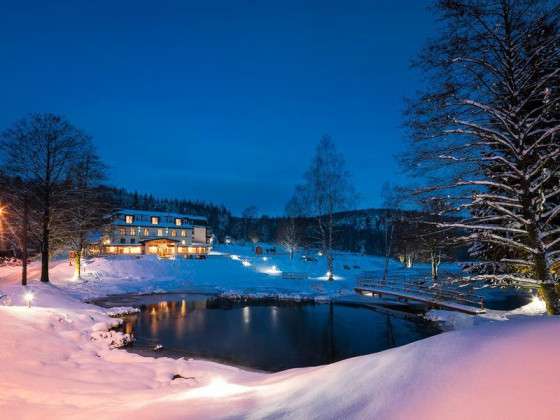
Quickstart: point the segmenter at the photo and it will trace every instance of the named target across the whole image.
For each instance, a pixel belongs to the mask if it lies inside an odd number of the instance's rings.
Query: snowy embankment
[[[557,418],[556,394],[560,381],[560,319],[535,317],[445,333],[401,347],[320,367],[295,369],[273,374],[254,373],[209,362],[144,357],[111,347],[122,340],[122,334],[107,331],[116,321],[106,316],[100,308],[82,303],[54,285],[43,285],[33,281],[30,288],[36,293],[32,308],[26,308],[22,300],[22,288],[16,284],[0,283],[0,289],[7,294],[0,303],[0,367],[0,411],[5,418],[139,418],[286,418],[481,419]]]

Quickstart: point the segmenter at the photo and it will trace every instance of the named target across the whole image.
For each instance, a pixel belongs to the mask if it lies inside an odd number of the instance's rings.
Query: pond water
[[[201,295],[174,294],[136,297],[104,302],[104,306],[132,305],[140,308],[140,313],[124,317],[124,330],[134,335],[136,341],[130,350],[144,354],[177,357],[190,357],[214,360],[244,367],[267,371],[277,371],[290,368],[320,365],[360,355],[376,352],[415,341],[435,334],[439,331],[432,324],[395,317],[363,307],[328,304],[293,303],[253,303],[233,302]],[[157,345],[162,345],[163,349],[154,354],[153,349]]]

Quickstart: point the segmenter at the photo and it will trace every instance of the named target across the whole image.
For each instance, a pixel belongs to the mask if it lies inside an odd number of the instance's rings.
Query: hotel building
[[[209,248],[209,234],[207,226],[207,219],[204,217],[173,213],[137,210],[122,209],[114,215],[110,227],[101,240],[101,252],[105,254],[152,254],[166,258],[178,256],[203,258],[207,255]]]

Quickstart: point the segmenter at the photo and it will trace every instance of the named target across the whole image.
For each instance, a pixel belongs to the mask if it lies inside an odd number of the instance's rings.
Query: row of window
[[[152,225],[158,225],[160,222],[160,217],[156,216],[150,216],[150,221]],[[135,216],[131,215],[125,215],[125,223],[130,224],[134,223],[135,219]],[[181,226],[183,221],[179,218],[175,218],[173,223],[177,226]],[[141,216],[137,217],[140,221],[141,217]],[[169,223],[173,220],[168,220]],[[172,219],[170,218],[165,218],[168,219]]]
[[[176,218],[169,216],[165,216],[161,218],[159,216],[131,215],[124,215],[124,219],[126,224],[132,224],[136,221],[147,221],[149,220],[152,225],[157,225],[161,223],[162,219],[167,223],[173,223],[177,226],[182,226],[184,221],[188,222],[191,220],[187,219]],[[201,221],[196,221],[198,222],[192,224],[206,224]]]
[[[126,238],[122,237],[119,239],[119,243],[122,244],[127,244],[127,242]],[[136,239],[134,238],[130,238],[128,243],[132,244],[136,244]],[[183,245],[188,242],[184,240],[183,240],[181,242]]]
[[[181,229],[180,230],[172,229],[170,230],[161,228],[157,229],[141,228],[136,228],[134,227],[128,228],[121,227],[119,230],[120,235],[128,235],[134,236],[141,233],[144,237],[155,236],[167,236],[168,234],[172,237],[180,236],[183,237],[187,237],[187,229]]]

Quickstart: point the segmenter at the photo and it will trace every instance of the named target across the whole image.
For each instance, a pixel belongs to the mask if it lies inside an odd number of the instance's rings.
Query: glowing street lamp
[[[23,295],[23,299],[29,309],[31,306],[31,304],[34,298],[34,296],[33,292],[29,291],[28,291]]]

